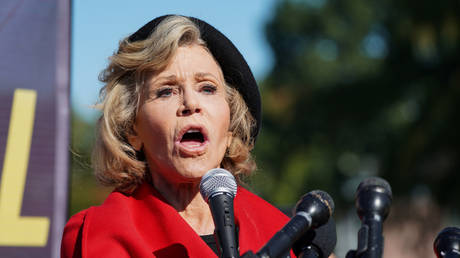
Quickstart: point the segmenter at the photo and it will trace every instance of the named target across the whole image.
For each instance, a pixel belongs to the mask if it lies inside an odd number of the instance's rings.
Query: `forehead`
[[[154,76],[155,77],[175,75],[179,77],[184,76],[192,75],[205,74],[211,75],[215,77],[223,82],[223,73],[219,65],[214,58],[206,48],[200,45],[196,44],[181,46],[177,49],[164,69]]]

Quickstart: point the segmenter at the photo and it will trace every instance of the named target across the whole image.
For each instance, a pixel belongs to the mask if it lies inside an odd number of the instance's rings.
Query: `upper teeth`
[[[190,129],[186,132],[188,133],[192,133],[201,132],[197,129]]]

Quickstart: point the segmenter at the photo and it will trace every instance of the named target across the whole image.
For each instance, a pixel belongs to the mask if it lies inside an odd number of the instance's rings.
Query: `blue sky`
[[[197,1],[173,1],[135,0],[131,1],[113,0],[74,0],[72,8],[72,46],[71,69],[71,96],[72,104],[76,111],[87,120],[93,119],[97,114],[91,107],[97,100],[98,92],[102,85],[97,79],[99,72],[106,66],[108,57],[116,50],[119,39],[128,36],[150,20],[158,16],[171,13],[192,16],[205,20],[225,34],[237,47],[242,53],[251,68],[257,79],[262,79],[270,70],[273,62],[273,58],[263,32],[265,23],[269,20],[273,13],[276,0],[224,1],[201,0]]]

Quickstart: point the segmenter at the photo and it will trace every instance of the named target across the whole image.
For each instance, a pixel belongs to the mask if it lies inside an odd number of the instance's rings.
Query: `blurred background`
[[[154,17],[170,13],[189,15],[205,20],[228,36],[244,55],[258,80],[263,100],[263,125],[254,153],[259,168],[249,182],[251,190],[281,208],[292,207],[301,195],[315,189],[327,191],[333,197],[337,207],[334,217],[337,224],[338,241],[335,253],[343,258],[348,250],[356,248],[357,232],[360,225],[354,206],[354,193],[360,181],[371,176],[383,177],[391,184],[394,198],[390,214],[385,223],[385,257],[434,257],[432,245],[437,233],[445,226],[460,226],[460,186],[460,117],[460,2],[456,0],[431,1],[359,0],[259,0],[242,2],[186,1],[135,1],[128,5],[123,1],[96,1],[74,0],[72,8],[72,61],[71,65],[72,127],[71,149],[72,153],[70,214],[102,202],[111,190],[97,184],[92,174],[90,156],[95,135],[94,125],[99,113],[90,107],[97,102],[97,94],[102,85],[97,80],[98,74],[107,63],[107,59],[116,49],[119,40],[131,34]]]

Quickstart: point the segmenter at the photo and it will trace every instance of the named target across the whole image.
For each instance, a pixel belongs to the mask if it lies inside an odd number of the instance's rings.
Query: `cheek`
[[[224,141],[226,146],[228,145],[228,139],[231,134],[229,131],[230,121],[230,110],[227,104],[226,106],[221,106],[219,110],[221,112],[215,112],[217,113],[216,118],[216,124],[219,125],[219,131],[221,139]]]
[[[170,122],[167,118],[168,116],[163,112],[158,112],[162,110],[154,109],[146,110],[142,110],[141,115],[138,120],[139,136],[143,139],[146,144],[164,144],[170,134],[169,127]]]
[[[230,108],[226,101],[223,97],[216,100],[214,101],[207,106],[208,110],[210,110],[213,117],[214,122],[222,128],[225,128],[225,131],[228,131],[230,123]]]

